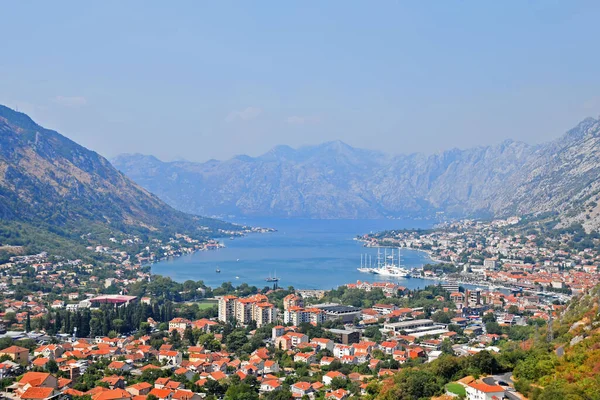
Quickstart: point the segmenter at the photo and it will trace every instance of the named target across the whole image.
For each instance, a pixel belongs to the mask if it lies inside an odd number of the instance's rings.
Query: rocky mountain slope
[[[556,141],[536,146],[509,140],[497,145],[460,150],[456,149],[433,155],[414,154],[393,156],[377,152],[353,148],[339,141],[295,149],[282,145],[259,157],[238,156],[226,161],[212,160],[204,163],[182,162],[162,162],[154,157],[136,154],[119,156],[112,161],[115,166],[140,184],[176,208],[198,214],[325,218],[372,218],[410,216],[430,216],[441,211],[454,216],[477,215],[508,215],[519,213],[561,212],[566,221],[581,221],[588,227],[597,227],[600,221],[595,203],[598,192],[598,174],[600,166],[599,122],[590,117]]]
[[[190,215],[177,211],[132,181],[112,166],[110,162],[96,153],[81,146],[56,132],[39,126],[26,115],[0,105],[0,217],[3,224],[13,222],[29,224],[38,228],[51,230],[55,233],[80,234],[94,228],[104,227],[114,231],[143,233],[160,232],[166,234],[176,231],[201,233],[207,230],[201,226],[207,225],[213,228],[230,225],[221,222]]]
[[[503,214],[536,214],[550,212],[560,214],[561,225],[577,222],[582,223],[587,230],[600,228],[600,209],[597,204],[600,200],[600,121],[592,118],[587,118],[559,139],[540,147],[529,159],[527,163],[500,188],[490,206],[491,212]]]

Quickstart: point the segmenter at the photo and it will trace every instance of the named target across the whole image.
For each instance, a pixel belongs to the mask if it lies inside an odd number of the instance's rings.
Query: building
[[[180,352],[171,350],[163,350],[158,353],[158,361],[161,362],[165,362],[166,365],[177,366],[181,365],[182,359],[182,355]]]
[[[308,343],[308,336],[301,333],[293,332],[289,332],[282,336],[278,337],[275,341],[275,347],[284,350],[288,350],[299,346],[304,343]]]
[[[434,321],[430,319],[418,319],[416,320],[410,320],[398,322],[384,324],[384,330],[398,332],[402,331],[415,329],[423,327],[430,327],[434,325]]]
[[[470,400],[495,400],[504,398],[504,390],[502,386],[496,385],[489,385],[482,382],[476,381],[466,385],[467,399]]]
[[[235,308],[237,297],[235,296],[227,295],[219,298],[219,312],[218,319],[223,322],[227,322],[235,319]]]
[[[377,304],[373,305],[372,309],[382,315],[386,315],[397,309],[396,305],[390,304]]]
[[[23,365],[27,365],[29,361],[29,349],[18,346],[11,346],[0,351],[0,357],[5,355],[10,357],[14,362]]]
[[[187,327],[191,327],[191,321],[187,319],[178,317],[169,321],[169,332],[176,330],[180,333],[184,332]]]
[[[132,302],[136,301],[137,297],[136,296],[118,295],[103,295],[88,299],[88,301],[94,306],[98,306],[101,304],[112,304],[120,306],[129,304]]]
[[[225,322],[230,321],[234,319],[240,323],[246,325],[252,321],[256,322],[258,327],[275,322],[277,318],[277,310],[274,305],[268,302],[268,298],[264,295],[259,294],[245,298],[238,298],[235,296],[224,296],[219,299],[219,320]]]
[[[325,314],[325,320],[334,320],[341,319],[345,323],[349,322],[353,322],[355,318],[360,318],[361,313],[361,309],[356,307],[351,306],[347,306],[336,304],[319,304],[312,307],[322,310]]]
[[[254,300],[250,298],[243,298],[241,299],[237,299],[235,303],[235,317],[238,322],[245,325],[249,323],[252,319],[252,308]]]
[[[259,327],[275,322],[277,314],[276,309],[273,304],[265,302],[253,304],[252,316],[252,320],[256,322],[258,328]]]
[[[332,381],[337,378],[340,379],[348,379],[345,377],[347,376],[342,373],[338,371],[330,371],[322,377],[322,381],[324,385],[331,385]]]
[[[285,297],[284,296],[283,303],[284,311],[285,311],[292,307],[300,307],[300,308],[304,307],[304,301],[301,295],[297,294],[290,294]]]
[[[478,306],[482,304],[481,299],[481,289],[477,289],[468,292],[468,303],[469,307],[474,307]]]
[[[442,283],[441,284],[442,288],[449,292],[457,292],[459,291],[459,287],[458,283],[448,282],[444,282]]]
[[[485,258],[483,265],[486,270],[495,270],[497,266],[498,262],[497,258],[487,258],[486,260]]]
[[[433,321],[429,319],[418,319],[416,320],[410,320],[384,324],[384,330],[411,336],[416,338],[424,336],[431,336],[440,335],[448,332],[448,330],[444,324],[437,324]]]
[[[457,291],[458,292],[452,292],[450,295],[450,300],[455,303],[458,309],[462,309],[465,303],[465,294]]]
[[[324,311],[316,308],[305,309],[297,306],[293,306],[288,308],[284,313],[284,323],[290,323],[297,326],[303,323],[312,323],[316,324],[323,323],[326,319],[326,315]]]
[[[330,329],[329,331],[334,335],[339,342],[345,345],[349,345],[354,343],[358,343],[360,340],[360,334],[358,331],[354,331],[339,329]]]
[[[285,327],[281,325],[278,325],[272,328],[272,340],[274,340],[278,337],[283,336],[285,332]]]

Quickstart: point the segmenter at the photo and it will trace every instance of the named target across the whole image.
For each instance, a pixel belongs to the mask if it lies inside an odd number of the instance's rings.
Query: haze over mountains
[[[508,140],[496,145],[461,150],[455,149],[428,156],[422,154],[394,155],[354,148],[340,141],[295,149],[280,145],[260,157],[238,156],[226,161],[213,160],[202,163],[181,161],[163,162],[152,156],[136,154],[119,156],[111,161],[119,170],[175,208],[191,213],[206,215],[219,215],[324,218],[374,218],[420,216],[430,217],[439,211],[454,216],[510,215],[560,212],[563,222],[581,221],[587,228],[598,227],[600,220],[596,203],[600,186],[600,121],[589,117],[557,140],[541,145],[534,145]]]

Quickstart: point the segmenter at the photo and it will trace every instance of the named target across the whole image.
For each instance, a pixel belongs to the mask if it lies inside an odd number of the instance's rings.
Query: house
[[[263,374],[275,373],[278,373],[280,370],[278,362],[272,360],[268,360],[264,362]]]
[[[281,383],[276,379],[272,379],[270,380],[266,380],[261,383],[260,390],[262,392],[269,392],[279,390],[281,389]]]
[[[22,365],[27,365],[29,361],[29,350],[25,348],[18,346],[11,346],[0,351],[0,357],[4,356],[8,356],[15,362]]]
[[[180,352],[171,350],[162,350],[164,351],[159,351],[158,358],[159,362],[165,362],[166,365],[178,366],[181,364],[182,360],[182,355]]]
[[[325,356],[321,358],[320,362],[320,366],[327,366],[331,364],[335,359],[334,357],[329,357]]]
[[[200,330],[206,333],[210,332],[211,327],[218,325],[218,323],[217,322],[206,319],[201,319],[193,322],[192,323],[192,327]]]
[[[470,383],[466,386],[467,398],[469,400],[498,400],[504,398],[504,387],[497,385],[489,385],[483,382],[477,381]]]
[[[328,373],[323,376],[322,381],[324,385],[331,385],[333,379],[337,378],[342,379],[346,379],[346,375],[338,371],[329,371]]]
[[[125,362],[119,361],[112,361],[108,366],[109,369],[112,369],[117,370],[121,372],[128,372],[132,370],[133,368],[131,364]]]
[[[314,390],[309,382],[297,382],[291,386],[291,391],[293,396],[296,397],[301,397],[305,395],[308,395],[314,392]]]
[[[49,399],[56,395],[57,393],[55,389],[50,387],[29,387],[25,392],[20,395],[20,400],[42,400]]]
[[[183,390],[179,389],[181,390],[176,390],[172,395],[172,399],[175,400],[201,400],[201,399],[200,395],[189,390]]]
[[[112,376],[105,377],[100,381],[108,384],[109,389],[124,389],[125,387],[125,382],[124,377],[114,375]]]
[[[133,396],[144,396],[148,394],[152,388],[152,385],[146,382],[142,382],[127,387],[126,390],[127,391]]]
[[[394,351],[399,349],[400,347],[398,342],[394,341],[383,341],[379,346],[379,347],[384,354],[389,355],[393,355]]]
[[[61,346],[54,344],[51,344],[39,347],[34,350],[34,356],[41,356],[45,358],[53,359],[60,358],[64,352],[64,350]]]
[[[303,362],[310,365],[316,362],[316,357],[314,352],[309,352],[305,353],[302,352],[298,353],[294,356],[294,361],[297,362]]]
[[[187,369],[182,367],[174,371],[175,376],[176,375],[180,375],[184,376],[187,380],[191,380],[195,374],[191,371]]]
[[[279,337],[283,336],[285,332],[285,327],[281,325],[277,325],[272,328],[272,339],[275,340]]]
[[[186,328],[191,326],[191,321],[187,319],[178,317],[177,318],[173,318],[169,323],[169,332],[176,330],[177,331],[181,333],[186,330]]]
[[[133,397],[126,391],[122,389],[114,389],[112,390],[106,390],[98,392],[92,396],[92,400],[128,400]]]
[[[227,375],[221,371],[216,371],[209,374],[209,378],[213,379],[214,380],[219,381],[227,378]]]
[[[340,361],[341,363],[350,364],[357,364],[358,362],[357,357],[352,355],[341,356]]]
[[[327,399],[342,400],[344,400],[349,397],[350,393],[346,390],[341,388],[334,391],[327,393],[326,398]]]
[[[34,367],[43,368],[41,369],[45,368],[47,364],[50,360],[49,358],[35,358],[37,359],[33,360],[32,365]]]
[[[169,389],[163,388],[164,389],[153,388],[149,393],[149,395],[153,395],[157,397],[160,400],[170,400],[172,397],[173,392]]]
[[[57,378],[49,373],[37,372],[26,372],[18,382],[16,382],[18,392],[23,392],[30,387],[47,387],[57,389],[58,387],[58,382]]]
[[[287,336],[290,337],[292,348],[300,346],[303,343],[308,343],[308,336],[304,334],[296,332],[290,332],[283,336]]]
[[[317,345],[319,350],[321,350],[325,349],[330,351],[333,352],[334,344],[334,343],[331,339],[323,338],[313,338],[310,342],[311,344],[315,344]]]
[[[342,344],[335,344],[334,347],[333,353],[336,358],[341,358],[344,356],[349,355],[353,355],[354,353],[354,348],[350,346]]]

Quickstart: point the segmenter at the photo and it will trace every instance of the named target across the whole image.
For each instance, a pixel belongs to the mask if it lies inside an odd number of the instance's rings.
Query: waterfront
[[[358,272],[356,268],[360,266],[360,254],[371,254],[374,263],[378,249],[363,247],[361,242],[354,240],[356,235],[388,229],[409,228],[429,228],[433,223],[429,221],[395,220],[305,220],[261,219],[237,221],[241,223],[276,228],[277,232],[262,234],[254,234],[232,240],[222,239],[227,248],[217,250],[200,252],[160,262],[152,266],[153,273],[171,277],[176,281],[195,280],[202,280],[211,287],[219,286],[224,282],[231,282],[235,285],[245,283],[262,287],[269,285],[264,279],[275,275],[281,279],[279,285],[283,287],[292,286],[305,289],[330,289],[346,283],[352,283],[358,280],[375,281],[384,281],[382,277]],[[426,253],[412,250],[402,250],[402,264],[410,269],[432,262]],[[438,280],[410,279],[394,279],[393,281],[411,289],[422,288],[430,284],[439,284]],[[216,273],[217,268],[222,272]]]

